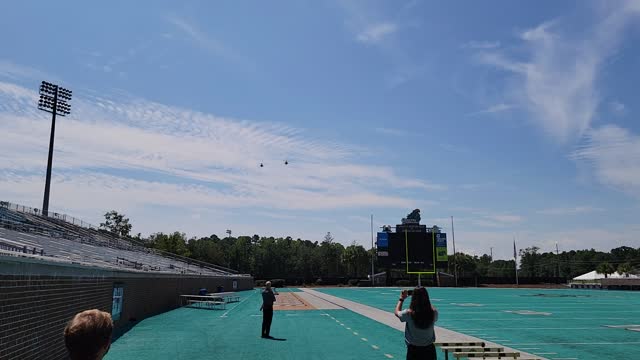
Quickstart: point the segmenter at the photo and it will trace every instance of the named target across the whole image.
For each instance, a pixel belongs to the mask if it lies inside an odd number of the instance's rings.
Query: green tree
[[[151,247],[160,250],[182,256],[191,256],[186,241],[186,234],[177,231],[171,234],[157,233],[151,235],[149,240]]]
[[[533,277],[540,276],[537,266],[539,265],[541,259],[541,255],[537,252],[541,249],[535,246],[520,250],[520,269],[522,277]]]
[[[347,270],[347,274],[351,277],[362,277],[368,273],[369,259],[369,255],[366,249],[362,245],[357,245],[354,240],[351,245],[345,248],[343,254],[343,261]]]
[[[598,265],[596,269],[597,272],[605,275],[605,278],[607,278],[609,274],[611,274],[615,272],[615,267],[609,263],[607,262],[603,262]]]
[[[619,265],[617,269],[618,273],[625,275],[625,277],[629,277],[629,275],[633,270],[633,269],[632,265],[628,262],[627,262]]]
[[[222,250],[219,244],[211,238],[201,238],[199,239],[190,239],[187,244],[187,248],[192,258],[202,261],[207,262],[214,264],[224,264],[224,259]]]
[[[117,211],[113,210],[104,214],[105,222],[100,224],[100,228],[115,234],[122,237],[128,237],[133,226],[129,222],[130,220],[123,214],[119,214]]]

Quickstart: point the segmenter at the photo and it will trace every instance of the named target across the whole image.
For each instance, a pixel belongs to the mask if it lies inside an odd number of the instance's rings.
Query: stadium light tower
[[[65,116],[70,114],[71,105],[67,103],[72,99],[72,91],[48,82],[42,81],[40,88],[40,98],[38,102],[38,109],[52,114],[52,120],[48,158],[44,197],[42,211],[43,216],[48,216],[48,210],[50,189],[51,173],[55,131],[55,125],[56,115]]]

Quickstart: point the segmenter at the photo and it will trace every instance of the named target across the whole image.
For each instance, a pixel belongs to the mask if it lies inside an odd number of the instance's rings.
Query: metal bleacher
[[[197,275],[237,275],[237,271],[219,266],[182,257],[147,247],[133,239],[124,239],[72,217],[51,212],[48,217],[40,215],[36,209],[0,201],[0,255],[39,257],[98,267],[136,271],[174,273]]]

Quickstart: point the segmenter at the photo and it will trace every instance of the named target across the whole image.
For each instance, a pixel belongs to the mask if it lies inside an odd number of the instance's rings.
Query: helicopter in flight
[[[288,165],[289,164],[288,160],[284,160],[284,165]],[[259,165],[259,167],[263,168],[264,166],[265,165],[261,162]]]

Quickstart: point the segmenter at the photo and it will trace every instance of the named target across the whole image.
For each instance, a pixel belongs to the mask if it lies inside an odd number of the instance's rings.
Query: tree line
[[[329,231],[321,241],[294,239],[290,237],[263,237],[258,235],[221,238],[214,234],[207,237],[196,237],[188,238],[186,234],[181,232],[168,233],[156,233],[144,238],[139,234],[133,238],[142,242],[145,246],[201,261],[227,267],[252,275],[257,279],[289,278],[298,278],[313,281],[324,278],[364,278],[371,273],[371,259],[374,258],[375,272],[381,271],[375,263],[374,249],[367,249],[354,241],[347,247],[336,241]],[[564,251],[560,253],[542,252],[535,246],[519,250],[519,277],[544,278],[556,277],[569,279],[594,270],[609,275],[616,271],[623,274],[635,273],[640,266],[640,249],[624,246],[613,249],[609,252],[597,251],[593,249]],[[457,272],[459,277],[500,277],[515,278],[515,260],[493,260],[490,255],[474,256],[461,252],[449,257],[449,266],[442,270],[451,273]],[[105,222],[100,228],[128,238],[131,230],[129,219],[115,211],[111,211],[105,214]]]
[[[595,270],[607,276],[615,272],[626,275],[637,273],[640,266],[640,248],[635,248],[624,246],[615,248],[608,252],[600,251],[593,249],[564,251],[556,253],[552,252],[541,252],[539,247],[534,246],[519,250],[519,263],[518,276],[534,278],[551,278],[555,277],[569,279]],[[457,252],[454,262],[452,258],[449,262],[457,264],[458,273],[462,277],[515,277],[515,260],[492,260],[490,255],[474,256]]]

